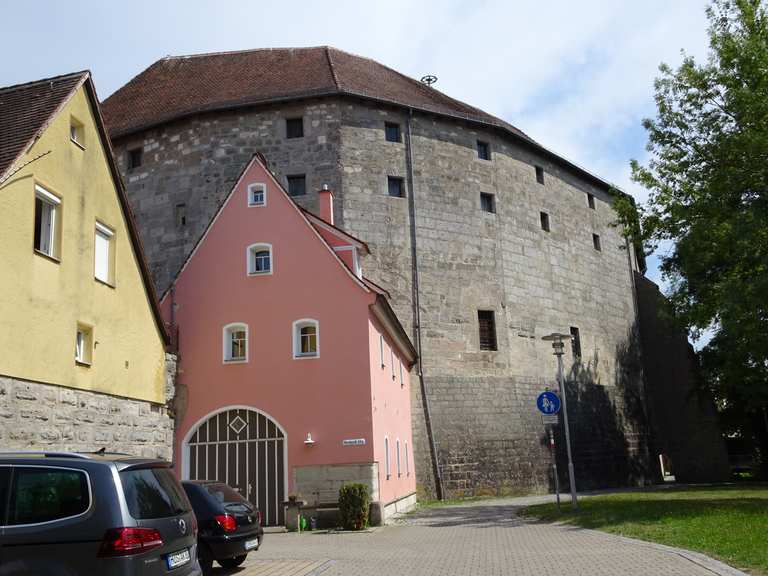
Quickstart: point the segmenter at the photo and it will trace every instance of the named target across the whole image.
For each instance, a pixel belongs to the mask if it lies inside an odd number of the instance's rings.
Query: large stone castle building
[[[513,126],[371,60],[328,47],[263,50],[164,58],[146,69],[104,102],[103,109],[160,295],[165,292],[250,156],[258,150],[302,207],[317,211],[317,193],[325,184],[335,191],[335,221],[368,243],[372,254],[364,261],[365,273],[390,292],[397,312],[421,352],[414,377],[414,452],[420,484],[429,492],[441,481],[445,494],[547,490],[552,486],[548,440],[534,401],[539,392],[556,386],[556,360],[543,336],[557,331],[575,336],[565,355],[575,463],[580,488],[643,482],[658,474],[643,374],[635,283],[645,266],[614,224],[613,200],[621,194],[608,183],[550,151]],[[709,426],[706,433],[716,440],[716,427]],[[311,296],[312,278],[307,278],[307,297]]]

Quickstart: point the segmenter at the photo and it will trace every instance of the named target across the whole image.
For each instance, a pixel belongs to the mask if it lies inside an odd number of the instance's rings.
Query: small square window
[[[490,147],[488,143],[483,141],[477,140],[477,150],[478,158],[485,160],[490,160],[491,158]]]
[[[265,184],[261,183],[253,183],[248,186],[248,206],[266,206],[266,188]]]
[[[385,135],[386,141],[399,143],[402,140],[401,135],[400,125],[396,123],[385,122]]]
[[[186,203],[180,203],[175,205],[175,221],[177,227],[186,227]]]
[[[92,360],[92,328],[79,324],[77,327],[75,345],[75,359],[76,363],[84,365],[90,365]]]
[[[550,221],[548,213],[544,212],[540,212],[540,217],[541,229],[547,232],[551,231],[550,230]]]
[[[405,197],[404,184],[403,178],[399,177],[388,176],[388,192],[389,196],[402,198]]]
[[[599,235],[598,234],[594,234],[592,235],[593,239],[593,246],[595,250],[600,251],[601,251],[601,239]]]
[[[588,205],[589,208],[594,210],[595,208],[595,199],[594,195],[588,193],[587,195]]]
[[[84,145],[84,128],[83,124],[74,118],[71,118],[70,123],[70,137],[71,141],[77,144],[81,147],[85,146]]]
[[[59,240],[61,225],[61,200],[40,186],[35,186],[34,250],[53,258],[58,258]]]
[[[497,345],[495,321],[495,313],[491,310],[478,310],[479,336],[479,342],[480,350],[497,351]]]
[[[288,185],[288,191],[290,196],[301,196],[306,195],[306,177],[303,173],[302,175],[293,175],[287,177]]]
[[[127,151],[127,166],[128,170],[132,170],[141,166],[143,162],[143,148],[139,147]]]
[[[578,363],[581,359],[581,348],[580,335],[578,327],[570,327],[571,341],[573,360]]]
[[[535,170],[536,178],[537,182],[542,185],[544,184],[544,171],[543,167],[539,166],[535,166]]]
[[[480,193],[480,200],[481,210],[485,212],[492,213],[496,213],[495,204],[495,198],[493,194],[489,193]]]
[[[286,137],[290,139],[291,138],[300,138],[304,136],[303,123],[303,117],[299,117],[295,118],[286,118]]]

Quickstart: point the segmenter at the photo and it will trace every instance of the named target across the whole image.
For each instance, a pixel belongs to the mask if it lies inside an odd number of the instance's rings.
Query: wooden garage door
[[[285,499],[285,438],[279,427],[270,419],[257,411],[245,409],[231,409],[211,416],[196,429],[188,442],[189,456],[189,479],[194,480],[213,480],[223,482],[236,489],[261,511],[264,526],[284,525],[284,512],[282,503]]]

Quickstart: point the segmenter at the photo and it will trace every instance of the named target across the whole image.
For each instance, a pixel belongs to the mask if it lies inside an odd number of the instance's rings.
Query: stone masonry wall
[[[625,366],[637,349],[631,261],[618,229],[614,228],[611,195],[524,149],[504,135],[457,121],[415,114],[412,141],[422,324],[422,359],[441,467],[449,494],[547,490],[552,483],[543,427],[535,409],[535,396],[546,387],[555,388],[556,363],[550,346],[540,338],[553,331],[581,330],[582,361],[576,362],[568,349],[565,365],[575,391],[573,426],[585,430],[573,437],[584,459],[585,483],[594,486],[642,481],[643,474],[627,472],[647,464],[645,411],[626,409],[642,390],[642,371]],[[373,254],[363,262],[364,274],[391,292],[394,307],[409,334],[413,334],[412,270],[408,200],[387,195],[387,176],[406,177],[406,144],[385,141],[384,121],[399,122],[405,132],[405,116],[402,110],[349,99],[325,99],[287,105],[205,115],[177,122],[114,143],[123,170],[127,150],[143,144],[145,165],[123,174],[160,292],[164,291],[253,152],[262,151],[279,177],[306,172],[308,195],[297,200],[308,209],[316,209],[316,191],[326,182],[336,193],[336,222],[368,243]],[[417,376],[413,376],[414,454],[419,482],[429,492],[432,478]],[[499,351],[479,351],[477,310],[494,310]],[[304,114],[305,137],[286,140],[284,118]],[[496,214],[480,210],[480,191],[495,194]],[[478,138],[491,144],[492,161],[479,160],[475,146]],[[549,213],[551,232],[540,230],[540,211]],[[176,221],[175,206],[186,203],[186,223]],[[534,165],[545,168],[545,185],[536,182]],[[600,413],[579,403],[600,398]],[[601,235],[602,252],[593,248],[592,233]],[[611,431],[616,439],[607,445],[600,434]],[[587,193],[595,195],[596,210],[588,208]],[[603,427],[589,421],[600,415]]]
[[[2,450],[93,452],[105,447],[107,451],[171,460],[174,429],[173,419],[164,406],[148,402],[48,384],[20,380],[9,377],[0,377],[0,446]],[[175,370],[168,370],[169,379],[166,391],[172,391]],[[174,367],[176,359],[168,354],[167,364]]]

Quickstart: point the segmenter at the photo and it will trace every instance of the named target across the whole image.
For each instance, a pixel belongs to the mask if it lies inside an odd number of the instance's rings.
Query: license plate
[[[244,546],[246,550],[250,550],[258,547],[259,545],[259,539],[256,539],[252,540],[246,541]]]
[[[173,569],[177,567],[186,564],[191,560],[189,549],[185,549],[171,554],[167,555],[167,564],[169,569]]]

